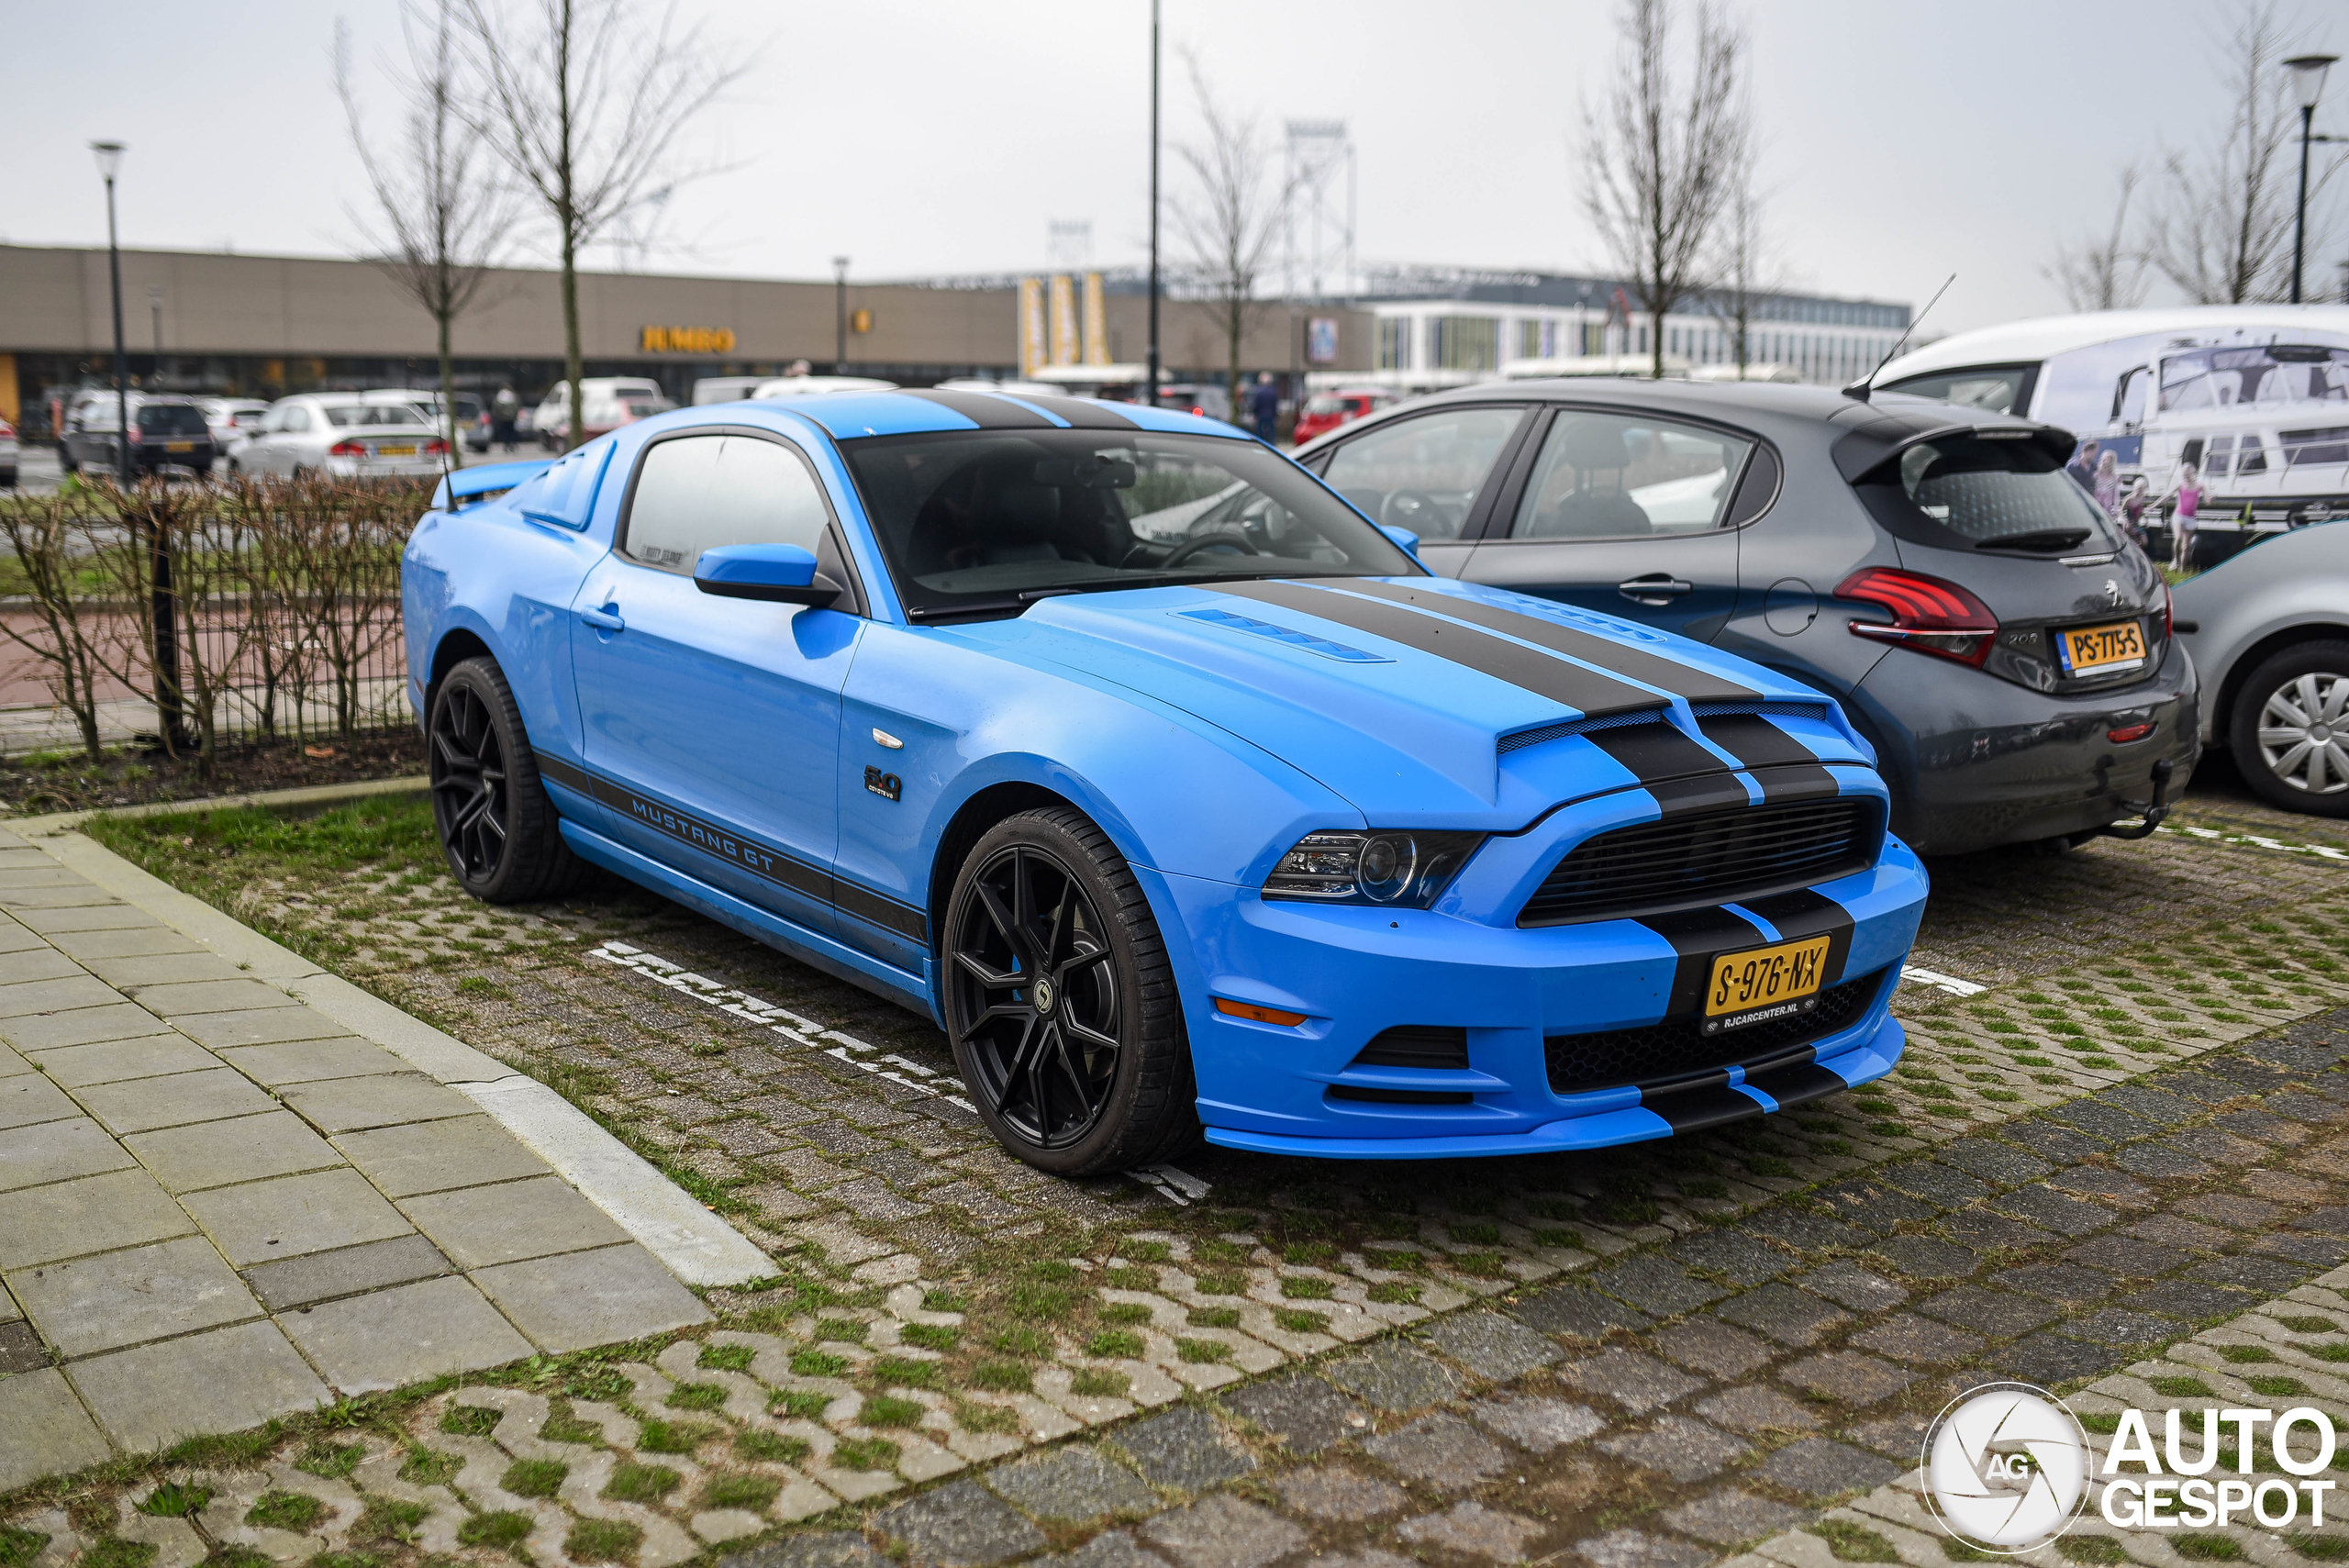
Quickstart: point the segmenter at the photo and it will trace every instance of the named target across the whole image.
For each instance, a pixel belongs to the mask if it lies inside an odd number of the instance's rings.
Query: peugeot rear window
[[[1854,487],[1874,516],[1898,538],[1942,548],[2002,550],[2044,554],[2119,548],[2109,519],[2053,452],[2029,431],[1959,433],[1909,446],[1862,478]]]
[[[856,439],[841,445],[902,597],[916,619],[1017,615],[1034,600],[1054,595],[1229,578],[1419,575],[1410,557],[1302,470],[1255,442],[1206,437],[1078,429],[956,432]]]

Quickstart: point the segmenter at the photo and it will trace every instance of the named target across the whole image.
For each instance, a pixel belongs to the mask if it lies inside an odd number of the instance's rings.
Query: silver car
[[[2269,802],[2288,810],[2349,818],[2349,522],[2303,527],[2247,550],[2174,589],[2175,629],[2200,672],[2206,696],[2201,729],[2206,742],[2225,745],[2249,786]]]
[[[363,478],[438,475],[447,468],[447,440],[435,430],[432,414],[412,401],[369,402],[356,394],[305,394],[278,400],[258,429],[231,460],[238,473],[286,477],[317,474]]]

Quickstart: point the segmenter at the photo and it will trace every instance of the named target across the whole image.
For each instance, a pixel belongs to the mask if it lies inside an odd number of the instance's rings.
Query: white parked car
[[[759,386],[771,378],[764,376],[719,376],[699,379],[693,384],[691,403],[698,406],[751,398]]]
[[[290,477],[320,473],[346,477],[423,476],[441,473],[447,467],[447,441],[435,430],[432,414],[411,401],[369,403],[355,394],[307,394],[279,400],[230,462],[237,473]]]
[[[233,456],[267,415],[272,405],[262,400],[214,397],[197,400],[218,453],[224,457]]]
[[[896,390],[898,384],[884,380],[860,377],[813,374],[774,378],[762,382],[751,395],[758,399],[817,395],[839,392],[877,392]]]
[[[15,428],[6,419],[0,419],[0,488],[14,487],[17,481],[19,455],[19,440]]]
[[[639,378],[583,378],[584,431],[581,440],[590,439],[628,424],[676,406],[652,380]],[[570,392],[568,381],[557,381],[538,406],[531,425],[548,450],[560,450],[570,444]]]

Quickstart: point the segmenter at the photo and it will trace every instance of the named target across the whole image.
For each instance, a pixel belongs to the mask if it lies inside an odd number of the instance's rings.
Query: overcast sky
[[[835,253],[867,278],[1040,268],[1052,218],[1090,220],[1097,264],[1139,261],[1147,226],[1147,0],[681,1],[680,13],[751,70],[694,130],[691,156],[729,170],[680,190],[665,211],[645,270],[826,277]],[[2064,308],[2042,270],[2060,239],[2103,225],[2120,166],[2214,136],[2228,108],[2218,89],[2220,31],[2242,0],[1744,0],[1774,224],[1790,276],[1811,290],[1922,304],[1953,271],[1958,281],[1929,325],[1943,331]],[[1180,49],[1194,48],[1220,95],[1275,131],[1285,117],[1342,117],[1359,150],[1359,252],[1364,261],[1604,272],[1604,258],[1578,213],[1575,140],[1580,101],[1609,83],[1615,56],[1611,0],[1165,0],[1167,139],[1180,141],[1197,126]],[[13,130],[0,192],[0,239],[37,243],[104,243],[103,193],[83,143],[106,136],[130,143],[119,190],[125,245],[306,254],[351,253],[358,172],[330,88],[331,0],[239,0],[228,5],[6,0],[0,87]],[[345,8],[377,127],[388,136],[395,108],[380,67],[400,47],[394,3]],[[2349,6],[2288,0],[2283,12],[2315,47],[2349,53]],[[2317,128],[2349,135],[2349,67],[2335,72]],[[2310,285],[2338,293],[2344,240],[2310,258]],[[518,260],[545,257],[536,229],[518,235]]]

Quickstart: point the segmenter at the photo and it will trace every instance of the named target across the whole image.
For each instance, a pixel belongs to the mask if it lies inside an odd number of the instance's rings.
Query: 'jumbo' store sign
[[[676,353],[716,354],[731,352],[736,345],[736,333],[728,328],[661,326],[649,325],[640,328],[639,351],[650,353]]]

